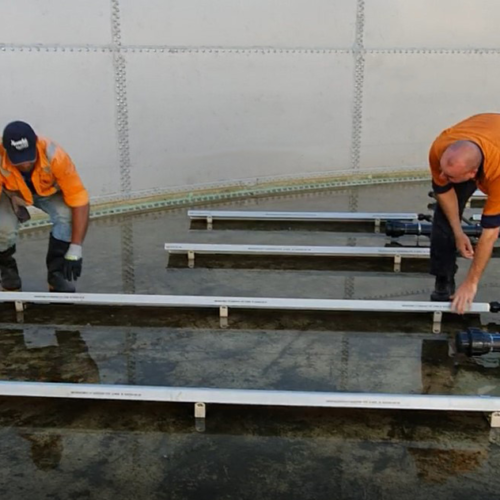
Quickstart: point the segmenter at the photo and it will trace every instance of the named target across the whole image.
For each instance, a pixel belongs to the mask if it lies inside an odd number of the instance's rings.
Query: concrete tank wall
[[[473,113],[496,110],[500,64],[499,2],[495,0],[418,0],[179,0],[0,0],[0,92],[3,97],[0,109],[0,126],[15,118],[31,122],[39,133],[52,137],[71,153],[94,200],[118,199],[177,190],[271,180],[297,176],[314,177],[348,171],[357,172],[375,169],[399,170],[405,167],[425,167],[429,144],[441,129]]]

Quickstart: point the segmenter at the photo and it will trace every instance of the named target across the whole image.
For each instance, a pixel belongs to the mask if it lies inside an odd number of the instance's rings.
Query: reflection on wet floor
[[[349,498],[498,498],[499,438],[482,415],[409,412],[390,412],[260,408],[208,407],[207,432],[195,433],[192,405],[178,405],[5,398],[0,399],[0,495],[2,499],[35,498],[204,498],[284,498],[288,499]],[[256,311],[257,318],[235,317],[229,329],[220,329],[217,316],[208,319],[187,311],[176,318],[167,311],[126,308],[110,311],[97,308],[35,306],[26,311],[25,324],[16,324],[12,309],[0,308],[0,380],[12,380],[232,388],[498,396],[498,354],[471,358],[453,353],[452,340],[457,330],[497,321],[496,315],[452,320],[440,335],[430,333],[427,318],[362,315],[269,316]],[[383,245],[388,242],[382,234],[287,231],[190,231],[185,209],[93,223],[85,248],[84,275],[78,283],[81,292],[189,294],[310,298],[366,298],[394,300],[427,300],[433,279],[424,273],[397,273],[372,269],[340,270],[165,269],[164,242],[318,245]],[[426,212],[428,184],[358,188],[286,198],[252,200],[218,207],[233,209]],[[47,231],[38,231],[23,237],[19,245],[19,263],[26,290],[45,290],[44,259]],[[490,263],[477,300],[498,300],[498,269]],[[416,244],[416,238],[404,237],[402,244]],[[462,277],[466,263],[460,261]]]
[[[235,330],[222,330],[114,327],[58,327],[23,326],[1,330],[0,351],[0,379],[5,380],[143,385],[178,387],[203,387],[245,389],[364,392],[404,394],[500,395],[497,380],[498,354],[469,358],[454,353],[448,337],[444,335],[402,333]]]
[[[189,409],[182,406],[128,403],[97,403],[29,400],[18,399],[8,404],[0,403],[0,432],[3,448],[8,446],[9,454],[0,454],[2,498],[21,498],[17,495],[36,492],[35,498],[201,498],[289,498],[293,499],[340,498],[363,498],[497,498],[498,481],[496,467],[500,458],[495,434],[489,431],[487,423],[476,415],[456,415],[439,413],[325,411],[267,408],[252,409],[216,407],[211,410],[205,433],[194,433]]]

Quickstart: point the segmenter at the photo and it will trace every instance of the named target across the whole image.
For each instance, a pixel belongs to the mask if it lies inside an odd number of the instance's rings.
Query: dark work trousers
[[[436,203],[432,224],[431,239],[430,264],[430,274],[450,278],[454,276],[457,270],[456,260],[457,254],[455,238],[449,222],[440,205]],[[477,188],[475,180],[470,180],[462,183],[453,184],[453,188],[456,193],[458,201],[460,220],[462,217],[464,209],[467,202]]]

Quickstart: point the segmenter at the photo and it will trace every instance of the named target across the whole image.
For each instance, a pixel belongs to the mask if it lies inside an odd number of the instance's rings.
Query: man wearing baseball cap
[[[50,291],[71,293],[75,291],[73,280],[77,280],[82,270],[82,245],[87,231],[89,215],[89,197],[69,156],[64,150],[49,139],[37,136],[30,124],[20,121],[8,123],[4,130],[0,150],[0,274],[3,290],[21,290],[21,281],[14,256],[20,223],[30,218],[25,206],[33,205],[49,215],[52,225],[46,261],[48,272],[48,282]]]

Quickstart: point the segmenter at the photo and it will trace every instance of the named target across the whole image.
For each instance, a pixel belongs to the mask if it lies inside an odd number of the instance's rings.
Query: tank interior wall
[[[500,34],[496,21],[500,15],[500,2],[493,0],[446,0],[257,0],[238,2],[222,0],[3,0],[0,20],[1,124],[18,118],[31,122],[38,132],[59,142],[72,156],[94,200],[136,197],[168,191],[285,179],[296,176],[312,177],[340,172],[415,167],[425,169],[429,144],[442,129],[474,113],[495,111],[500,73]]]

